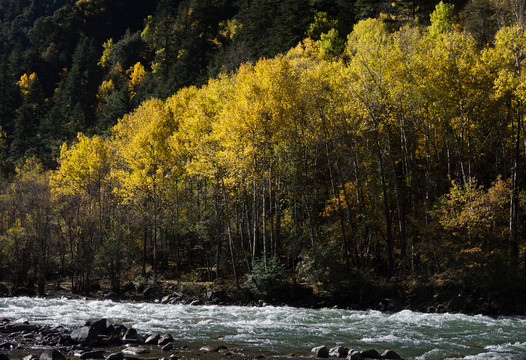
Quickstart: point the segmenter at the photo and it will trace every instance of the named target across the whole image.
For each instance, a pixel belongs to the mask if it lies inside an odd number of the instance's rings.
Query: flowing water
[[[312,309],[281,307],[196,306],[141,303],[122,303],[107,301],[25,298],[2,298],[0,302],[0,316],[39,324],[62,325],[71,328],[83,325],[88,318],[105,317],[110,323],[117,322],[133,327],[143,333],[169,332],[182,344],[223,344],[256,350],[269,350],[282,354],[308,355],[311,348],[318,345],[341,346],[357,349],[373,348],[378,350],[391,349],[408,359],[435,359],[454,358],[477,359],[526,359],[526,318],[511,317],[493,318],[479,315],[473,316],[458,314],[425,314],[406,310],[396,313],[386,313],[375,311],[354,311],[334,309]]]

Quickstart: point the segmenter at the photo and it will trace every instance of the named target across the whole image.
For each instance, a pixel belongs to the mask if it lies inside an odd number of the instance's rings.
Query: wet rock
[[[108,346],[112,344],[112,340],[109,336],[105,335],[98,335],[98,345],[101,346]]]
[[[165,351],[169,351],[173,350],[173,342],[172,344],[171,342],[167,344],[162,347],[162,350]]]
[[[128,355],[139,355],[149,353],[149,350],[143,347],[137,347],[131,346],[133,347],[129,347],[122,350],[122,353]]]
[[[329,356],[329,351],[327,347],[325,346],[320,346],[312,349],[311,352],[312,355],[317,358],[328,358]]]
[[[82,359],[102,359],[104,358],[102,350],[97,350],[93,351],[88,351],[81,354],[80,357]]]
[[[202,346],[199,350],[201,351],[210,352],[218,352],[220,348],[208,345],[204,345],[206,346]]]
[[[106,334],[111,338],[113,339],[120,338],[122,334],[125,334],[128,329],[127,328],[127,327],[122,324],[116,323],[109,325],[106,330]]]
[[[367,349],[369,350],[364,350],[359,353],[365,358],[377,359],[380,358],[380,354],[374,349]]]
[[[381,355],[382,358],[385,359],[402,359],[397,353],[391,350],[385,350]]]
[[[93,328],[99,332],[99,333],[103,333],[106,331],[107,323],[107,319],[105,318],[91,318],[93,319],[88,319],[85,324],[85,326],[89,326]]]
[[[85,326],[75,330],[71,334],[71,340],[77,343],[85,345],[93,346],[97,344],[98,340],[98,331],[89,326]]]
[[[329,357],[334,357],[343,358],[347,357],[349,350],[346,348],[341,346],[339,347],[335,347],[330,349],[329,352]]]
[[[118,302],[120,299],[120,295],[114,292],[110,291],[110,292],[104,294],[103,297],[105,300],[109,300],[114,302]]]
[[[162,346],[167,344],[175,340],[173,338],[170,334],[163,334],[159,339],[158,341],[158,345]]]
[[[127,329],[123,337],[123,340],[137,340],[137,335],[138,335],[136,330],[132,328],[128,328],[130,329]]]
[[[113,353],[109,355],[104,359],[106,360],[123,360],[124,358],[124,354],[119,352],[120,353]]]
[[[160,335],[158,334],[153,334],[146,338],[145,343],[146,344],[157,344],[159,343]]]
[[[47,350],[42,353],[39,358],[39,360],[66,360],[65,356],[60,352],[57,350],[53,350]]]
[[[356,351],[351,351],[347,358],[347,360],[365,360],[365,359],[360,352]]]
[[[23,322],[25,323],[19,323],[9,324],[2,326],[0,326],[0,333],[5,333],[24,332],[32,332],[38,330],[38,326],[30,324],[27,322]]]

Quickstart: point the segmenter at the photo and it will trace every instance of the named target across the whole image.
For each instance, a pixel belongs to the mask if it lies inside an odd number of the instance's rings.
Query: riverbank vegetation
[[[94,280],[107,279],[115,292],[132,277],[204,281],[228,279],[237,290],[247,287],[267,298],[283,297],[284,289],[300,287],[324,298],[349,299],[359,286],[404,284],[397,290],[409,298],[415,289],[442,288],[454,297],[462,291],[478,294],[522,289],[526,275],[525,228],[526,134],[524,128],[526,30],[520,1],[477,0],[456,4],[397,1],[388,4],[368,2],[323,2],[295,1],[235,3],[218,1],[159,1],[156,10],[131,2],[128,24],[109,21],[96,30],[90,20],[115,15],[108,1],[80,1],[46,10],[52,15],[36,18],[25,35],[15,20],[32,18],[25,12],[12,20],[16,30],[3,40],[11,59],[2,54],[2,166],[4,174],[0,203],[0,274],[16,288],[36,284],[43,294],[47,280],[68,278],[74,291],[88,293]],[[124,27],[141,25],[138,15],[152,10],[137,33]],[[1,14],[16,13],[10,1]],[[12,39],[27,36],[28,45]],[[65,25],[78,32],[62,32]]]

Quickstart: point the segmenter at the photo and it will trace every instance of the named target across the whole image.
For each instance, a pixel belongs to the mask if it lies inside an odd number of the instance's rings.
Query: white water
[[[88,318],[105,317],[110,323],[117,322],[133,327],[143,333],[164,332],[171,333],[179,344],[224,344],[249,349],[271,350],[283,354],[293,352],[299,355],[307,355],[312,347],[322,345],[330,347],[341,346],[357,349],[375,348],[379,351],[391,349],[408,359],[438,359],[451,358],[482,359],[526,359],[526,318],[495,318],[454,314],[424,314],[406,310],[392,314],[375,311],[353,311],[333,309],[322,309],[318,310],[283,307],[194,306],[141,303],[117,303],[109,301],[66,300],[62,299],[50,300],[34,298],[2,298],[0,302],[0,316],[39,324],[62,325],[71,328],[83,325]]]

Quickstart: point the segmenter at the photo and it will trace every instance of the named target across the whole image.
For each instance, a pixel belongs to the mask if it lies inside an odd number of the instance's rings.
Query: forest
[[[526,0],[419,1],[241,0],[120,1],[100,0],[0,0],[0,280],[15,288],[35,287],[45,295],[47,282],[66,280],[74,292],[88,294],[94,282],[103,281],[118,293],[125,281],[224,281],[237,291],[246,288],[269,298],[285,296],[283,289],[299,286],[316,295],[340,299],[356,291],[356,284],[403,284],[404,289],[432,284],[475,291],[522,290],[526,279],[526,132],[523,121],[526,108]]]

